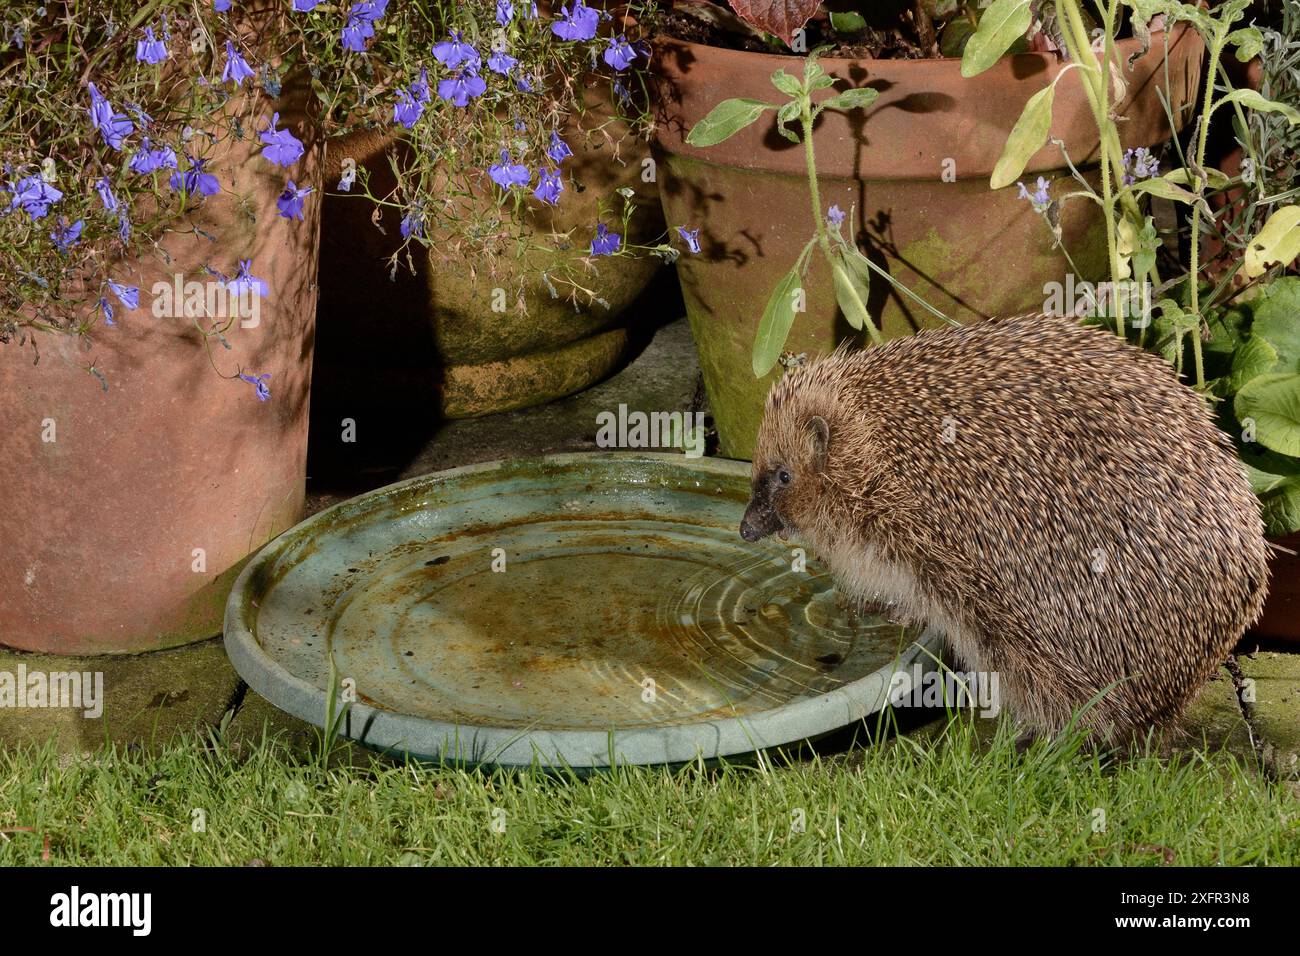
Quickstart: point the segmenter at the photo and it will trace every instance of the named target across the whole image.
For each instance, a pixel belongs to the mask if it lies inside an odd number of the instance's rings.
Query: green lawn
[[[373,761],[320,761],[278,737],[231,749],[218,739],[188,738],[152,754],[106,750],[94,758],[62,758],[50,748],[0,750],[0,864],[40,864],[47,835],[50,863],[137,864],[577,864],[956,864],[1300,864],[1300,797],[1229,755],[1188,752],[1176,761],[1141,756],[1107,764],[1069,744],[1040,744],[1017,756],[1008,727],[999,727],[991,742],[978,738],[969,721],[956,720],[944,730],[851,750],[847,755],[722,768],[626,769],[575,780],[534,773],[493,774]]]

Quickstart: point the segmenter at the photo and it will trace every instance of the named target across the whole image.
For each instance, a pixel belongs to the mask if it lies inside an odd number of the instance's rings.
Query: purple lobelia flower
[[[603,54],[604,62],[617,71],[625,70],[636,59],[638,52],[627,40],[623,35],[609,38],[607,47]]]
[[[118,232],[120,240],[124,243],[129,240],[131,232],[131,225],[125,208],[119,210],[119,227]]]
[[[229,291],[238,295],[248,294],[266,297],[270,293],[267,284],[261,279],[251,274],[251,260],[242,258],[239,262],[239,268],[234,278],[227,281],[226,286]]]
[[[458,107],[465,107],[470,99],[480,96],[486,91],[486,82],[474,71],[469,68],[453,77],[441,80],[438,85],[438,94],[440,98],[451,102]]]
[[[93,82],[86,85],[93,101],[89,112],[94,125],[108,145],[115,150],[121,150],[122,141],[134,128],[132,122],[126,115],[114,113],[110,103],[102,96]]]
[[[827,211],[826,218],[832,224],[838,226],[844,222],[845,218],[845,214],[837,204],[832,204]]]
[[[68,226],[66,219],[60,218],[59,227],[50,234],[53,242],[60,251],[67,251],[78,242],[84,226],[84,221],[80,219]]]
[[[162,168],[178,169],[177,157],[173,149],[166,146],[152,148],[149,138],[145,137],[128,165],[130,169],[138,174],[148,174]]]
[[[433,55],[440,63],[449,68],[456,68],[465,65],[476,70],[480,63],[480,55],[470,42],[463,41],[459,32],[452,30],[450,38],[435,44],[432,48]]]
[[[292,9],[296,12],[311,12],[322,0],[293,0]]]
[[[270,127],[259,135],[261,139],[266,145],[261,152],[264,157],[275,164],[286,167],[290,166],[300,159],[304,151],[303,144],[288,129],[278,129],[279,113],[275,112]]]
[[[533,193],[534,197],[540,201],[553,205],[557,204],[560,193],[565,189],[559,170],[555,168],[539,169],[539,184]]]
[[[173,191],[182,191],[190,195],[197,194],[208,196],[214,195],[220,192],[220,184],[215,176],[203,170],[207,161],[186,156],[191,168],[183,172],[177,171],[172,173],[169,179],[169,185]]]
[[[1036,212],[1042,213],[1046,211],[1051,203],[1050,190],[1050,184],[1045,178],[1040,176],[1037,180],[1035,189],[1031,193],[1022,182],[1018,183],[1019,198],[1028,200]]]
[[[572,151],[565,141],[560,138],[557,132],[553,131],[551,135],[550,142],[547,151],[548,156],[557,163],[561,162],[566,158],[572,156]]]
[[[422,105],[426,104],[430,101],[431,97],[427,73],[427,69],[422,68],[419,78],[411,84],[410,91],[416,102]]]
[[[111,188],[111,185],[107,177],[102,177],[95,184],[95,188],[106,211],[112,213],[118,211],[119,203]]]
[[[270,378],[272,373],[265,373],[255,376],[240,372],[238,378],[253,385],[255,389],[255,394],[259,401],[266,402],[271,396],[269,388],[265,380]]]
[[[422,114],[425,106],[431,98],[426,70],[422,69],[420,76],[408,89],[402,89],[398,91],[398,101],[394,106],[394,120],[409,129],[414,126]]]
[[[300,188],[290,179],[285,189],[277,199],[277,205],[281,218],[302,220],[304,200],[314,189],[309,186]]]
[[[621,234],[610,232],[604,224],[598,224],[595,236],[591,244],[590,254],[594,256],[611,255],[617,251],[621,244]]]
[[[169,54],[164,42],[155,38],[152,27],[145,27],[145,39],[137,41],[136,52],[137,61],[153,64],[157,64],[167,59]]]
[[[552,33],[561,39],[579,41],[595,38],[599,21],[599,11],[586,6],[581,0],[574,0],[572,7],[566,6],[561,8],[562,17],[551,24]]]
[[[238,88],[243,80],[254,76],[255,74],[241,54],[236,50],[231,40],[227,40],[225,44],[226,62],[221,75],[221,83],[233,81]]]
[[[515,11],[512,3],[508,0],[496,0],[495,9],[495,18],[497,23],[502,26],[506,25],[513,19]]]
[[[338,190],[344,192],[350,192],[352,186],[355,182],[357,174],[355,164],[347,164],[344,168],[337,186]]]
[[[231,0],[213,0],[213,7],[216,12],[228,12],[231,6]]]
[[[527,76],[521,76],[516,79],[516,87],[522,92],[529,93],[533,92],[533,88],[532,83]]]
[[[697,255],[701,250],[699,239],[699,228],[691,230],[683,226],[678,226],[677,231],[683,240],[685,241],[690,252]]]
[[[388,0],[362,0],[362,2],[355,3],[350,10],[341,37],[344,48],[354,52],[365,52],[365,41],[374,36],[374,24],[385,15]]]
[[[365,41],[368,37],[373,36],[373,27],[367,22],[349,17],[341,33],[341,41],[344,48],[348,51],[362,53],[366,52]]]
[[[138,287],[120,284],[110,279],[107,283],[110,290],[125,307],[130,310],[136,310],[139,306],[139,291]]]
[[[490,55],[487,61],[488,68],[495,72],[507,76],[518,62],[517,59],[509,55],[503,50],[497,50]]]
[[[526,186],[531,179],[531,174],[527,167],[521,164],[511,164],[508,151],[502,149],[500,163],[491,165],[488,170],[489,177],[500,187],[507,190],[514,186]]]
[[[62,199],[63,193],[38,175],[33,175],[22,179],[15,183],[11,182],[7,187],[12,194],[9,209],[20,208],[33,220],[42,218],[48,213],[50,206]]]
[[[397,100],[393,108],[393,121],[409,129],[413,127],[422,114],[423,106],[408,89],[398,89]]]
[[[115,326],[114,315],[114,311],[112,305],[106,297],[100,297],[98,304],[103,313],[106,323],[110,326]]]

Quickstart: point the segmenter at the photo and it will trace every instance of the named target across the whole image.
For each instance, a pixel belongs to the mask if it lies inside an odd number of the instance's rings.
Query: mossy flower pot
[[[322,255],[322,361],[317,372],[347,392],[363,395],[377,373],[409,393],[425,393],[439,418],[468,418],[545,403],[585,389],[617,370],[626,360],[629,341],[627,311],[663,264],[657,257],[589,257],[590,239],[601,219],[598,202],[622,208],[616,189],[634,190],[636,207],[625,243],[652,243],[664,232],[655,178],[646,174],[649,146],[616,117],[607,95],[592,90],[584,114],[568,118],[562,136],[574,154],[561,165],[568,185],[553,207],[528,198],[524,224],[536,247],[552,245],[554,236],[570,234],[569,247],[560,254],[596,298],[569,299],[563,283],[539,278],[540,270],[556,260],[543,248],[480,257],[456,235],[430,233],[431,248],[392,269],[387,260],[400,243],[400,211],[389,209],[373,221],[371,204],[355,198],[327,197]],[[400,163],[405,146],[384,130],[360,132],[329,144],[326,179],[333,184],[347,158],[370,171],[372,192],[382,196],[395,185],[389,159]],[[365,339],[408,343],[366,352]],[[476,190],[475,201],[486,207],[497,199],[485,190]]]
[[[814,134],[822,202],[852,213],[844,228],[861,250],[902,284],[956,321],[1044,309],[1048,282],[1099,281],[1108,275],[1104,226],[1094,202],[1065,202],[1061,215],[1062,249],[1055,246],[1048,226],[1013,187],[991,191],[989,177],[1026,102],[1065,68],[1054,56],[1032,53],[1008,56],[974,78],[962,78],[958,59],[886,60],[821,58],[820,63],[838,81],[837,88],[870,86],[881,94],[867,110],[821,113]],[[751,349],[765,304],[778,278],[789,270],[815,230],[803,148],[777,134],[774,111],[719,145],[699,149],[684,142],[689,130],[724,98],[781,99],[769,80],[776,70],[800,65],[789,57],[723,49],[662,37],[655,44],[656,144],[660,157],[660,187],[667,223],[700,229],[701,253],[680,259],[678,273],[724,455],[749,458],[766,394],[780,367],[760,380],[751,372]],[[1181,127],[1198,86],[1203,45],[1195,32],[1181,27],[1169,34],[1166,70],[1164,34],[1154,34],[1152,48],[1129,71],[1119,127],[1124,147],[1160,145],[1172,135],[1157,90],[1164,90]],[[804,281],[807,311],[797,316],[787,346],[792,353],[824,354],[848,336],[860,340],[837,309],[829,271],[817,254]],[[1099,136],[1080,84],[1067,76],[1056,88],[1052,131],[1084,174],[1095,176]],[[940,321],[877,277],[866,305],[888,338],[904,335]],[[1057,197],[1075,187],[1060,149],[1050,143],[1032,157],[1023,178],[1047,177]],[[1120,43],[1122,61],[1139,51],[1133,40]]]
[[[320,145],[289,86],[275,105],[281,120],[305,145],[304,156],[288,171],[261,158],[257,136],[225,142],[207,165],[223,187],[190,215],[209,240],[187,230],[168,231],[149,255],[105,264],[107,277],[139,288],[139,309],[117,306],[115,326],[97,325],[88,341],[70,335],[38,334],[39,364],[30,343],[0,346],[0,480],[6,504],[0,511],[0,646],[61,654],[122,654],[160,649],[218,635],[227,594],[248,555],[298,521],[304,504],[308,400],[315,312],[320,203],[308,200],[301,222],[278,217],[276,201],[289,177],[303,183],[318,182]],[[224,333],[229,349],[210,341],[166,297],[176,284],[197,283],[207,297],[208,267],[233,277],[242,258],[268,287],[255,312],[239,313]],[[250,376],[268,374],[269,399],[260,401],[253,385],[236,377],[241,370]]]

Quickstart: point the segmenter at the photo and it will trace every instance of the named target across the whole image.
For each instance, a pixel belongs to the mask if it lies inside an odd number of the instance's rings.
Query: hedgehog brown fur
[[[864,351],[843,351],[787,373],[770,391],[753,457],[753,496],[740,531],[750,541],[775,531],[797,533],[830,568],[840,589],[859,603],[884,601],[942,632],[952,652],[970,669],[998,673],[1003,704],[1030,731],[1056,732],[1101,691],[1107,691],[1081,720],[1094,737],[1134,740],[1149,729],[1171,726],[1261,611],[1268,579],[1261,512],[1228,439],[1215,425],[1203,400],[1179,382],[1167,364],[1100,329],[1082,327],[1073,320],[1038,315],[925,332]]]

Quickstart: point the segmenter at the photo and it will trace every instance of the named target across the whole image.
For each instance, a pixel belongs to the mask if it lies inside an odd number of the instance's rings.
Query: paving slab
[[[1250,729],[1238,698],[1234,680],[1225,667],[1221,669],[1202,690],[1188,708],[1182,727],[1188,735],[1187,744],[1209,751],[1227,751],[1240,758],[1249,765],[1256,765],[1257,758]]]
[[[134,656],[65,657],[0,649],[0,746],[52,743],[61,753],[96,749],[106,742],[158,746],[184,732],[202,731],[217,724],[235,696],[240,680],[226,657],[220,638],[176,648]],[[5,693],[22,683],[26,693]],[[39,694],[42,686],[55,689],[55,693]]]
[[[1260,739],[1258,743],[1261,754],[1274,773],[1284,779],[1300,780],[1300,654],[1266,651],[1236,657],[1243,679],[1243,696],[1249,721]]]

